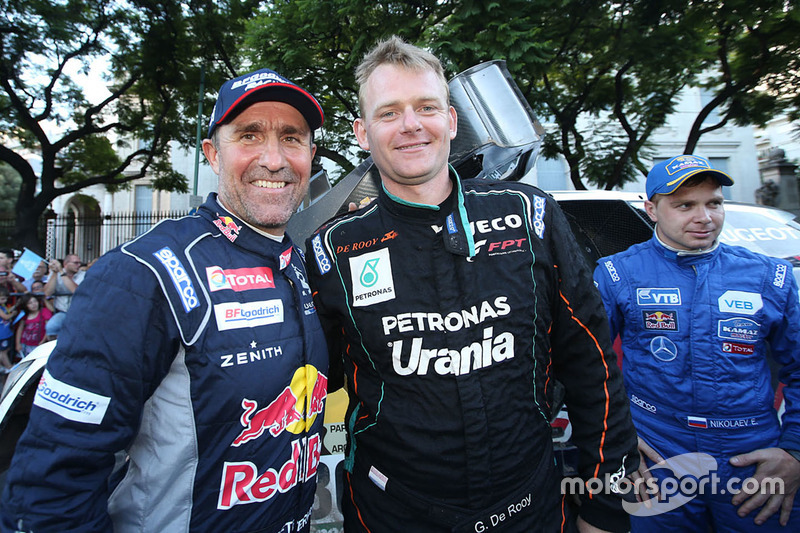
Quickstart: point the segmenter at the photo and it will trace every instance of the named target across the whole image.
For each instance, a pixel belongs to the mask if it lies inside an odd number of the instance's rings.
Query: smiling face
[[[448,162],[451,141],[456,135],[456,112],[447,102],[446,87],[431,69],[413,70],[390,64],[384,64],[377,67],[368,78],[364,87],[363,116],[354,122],[354,130],[360,147],[370,151],[387,190],[400,198],[415,200],[420,197],[421,185],[429,185],[424,190],[449,191]]]
[[[656,231],[661,241],[671,247],[681,250],[701,250],[711,247],[721,232],[724,221],[724,212],[722,188],[714,177],[709,177],[697,185],[689,186],[685,184],[669,195],[656,194],[652,201],[645,201],[645,209],[652,220],[657,222]]]
[[[250,105],[230,122],[216,128],[215,143],[208,139],[203,141],[204,152],[213,169],[219,176],[218,197],[221,203],[235,215],[255,227],[276,235],[282,235],[290,218],[302,201],[308,189],[312,161],[316,147],[311,141],[311,132],[306,121],[297,109],[283,102],[265,101]]]

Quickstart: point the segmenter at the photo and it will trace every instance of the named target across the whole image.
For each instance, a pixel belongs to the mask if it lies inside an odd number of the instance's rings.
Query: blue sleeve
[[[782,420],[782,432],[779,442],[779,446],[789,449],[800,450],[800,300],[798,300],[798,288],[790,266],[785,278],[789,285],[788,295],[783,313],[776,326],[770,333],[769,341],[773,356],[780,365],[779,378],[785,385],[783,392],[785,400],[785,410]]]
[[[594,271],[594,281],[600,293],[608,319],[610,330],[610,336],[612,343],[621,332],[624,325],[624,319],[617,302],[616,294],[612,286],[611,274],[608,269],[604,264],[605,261],[611,261],[607,258],[602,258],[598,261],[598,265]]]
[[[32,408],[28,425],[18,444],[6,480],[2,501],[2,530],[78,532],[112,531],[107,509],[107,501],[112,489],[109,480],[115,461],[115,454],[128,446],[137,432],[144,404],[166,373],[179,346],[179,336],[155,277],[132,259],[112,251],[92,267],[76,293],[55,349],[50,356]]]

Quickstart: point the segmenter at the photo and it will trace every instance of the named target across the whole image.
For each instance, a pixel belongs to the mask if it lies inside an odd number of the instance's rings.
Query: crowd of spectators
[[[41,261],[30,277],[24,279],[13,272],[16,259],[14,251],[10,249],[0,249],[0,376],[7,373],[14,364],[26,356],[38,346],[57,337],[62,322],[70,306],[73,294],[77,287],[82,281],[87,267],[82,264],[78,255],[72,254],[65,256],[61,261],[53,259],[49,262]]]

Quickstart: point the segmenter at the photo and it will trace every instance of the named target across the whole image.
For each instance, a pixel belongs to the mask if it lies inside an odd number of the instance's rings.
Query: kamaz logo
[[[681,297],[679,288],[637,288],[637,304],[640,306],[662,306],[666,305],[673,306],[677,306],[681,305]]]

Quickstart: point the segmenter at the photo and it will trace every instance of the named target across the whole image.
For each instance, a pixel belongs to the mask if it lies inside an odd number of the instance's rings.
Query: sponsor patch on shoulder
[[[545,228],[544,218],[545,214],[546,201],[544,197],[536,196],[534,198],[534,211],[533,224],[534,230],[537,236],[542,239],[544,234]]]
[[[325,274],[331,270],[331,263],[322,245],[320,235],[316,235],[312,240],[312,247],[317,265],[321,274]]]
[[[611,260],[607,260],[603,263],[608,272],[613,282],[619,282],[620,278],[612,261]]]
[[[787,267],[784,263],[780,263],[776,266],[775,275],[773,281],[773,285],[780,288],[783,288],[787,271]]]
[[[190,278],[185,268],[179,259],[169,247],[165,247],[152,254],[165,266],[172,281],[180,296],[184,308],[187,313],[199,306],[199,301],[197,295]]]
[[[97,425],[101,423],[110,402],[110,398],[90,392],[57,380],[50,375],[46,368],[38,385],[33,404],[72,421]]]

